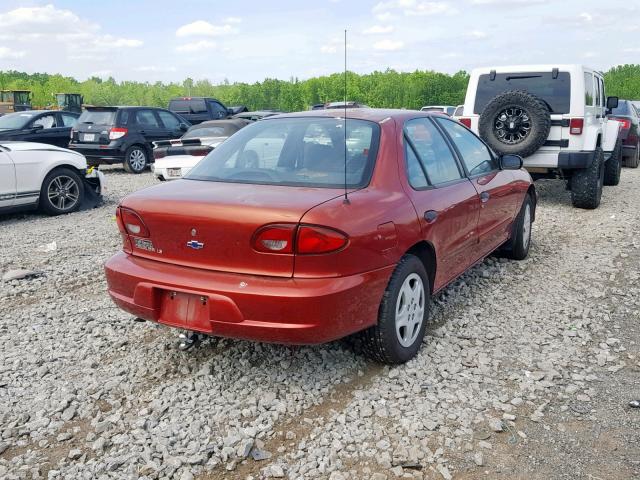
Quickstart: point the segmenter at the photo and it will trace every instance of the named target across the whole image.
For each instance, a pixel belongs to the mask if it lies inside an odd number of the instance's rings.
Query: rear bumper
[[[125,153],[121,148],[108,145],[104,145],[101,147],[95,144],[70,143],[68,148],[82,154],[86,157],[89,164],[106,163],[122,163],[124,160]]]
[[[109,294],[120,308],[138,317],[175,327],[219,336],[288,344],[320,344],[346,336],[375,324],[380,302],[394,266],[346,277],[306,279],[269,277],[217,272],[178,266],[118,253],[105,263],[105,269]]]
[[[583,169],[589,167],[592,163],[595,155],[595,151],[575,151],[571,152],[560,152],[558,155],[558,168],[565,169]]]

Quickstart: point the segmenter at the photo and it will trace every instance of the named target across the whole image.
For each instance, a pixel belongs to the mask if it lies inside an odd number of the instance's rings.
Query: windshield
[[[620,101],[618,107],[617,107],[612,110],[612,114],[615,115],[629,115],[631,114],[629,106],[629,102],[624,101]]]
[[[113,110],[86,110],[79,116],[78,123],[92,124],[101,125],[114,125],[115,113],[117,113]]]
[[[187,179],[242,183],[341,188],[345,183],[345,139],[343,119],[313,117],[315,118],[288,118],[267,120],[245,127],[210,153],[187,175]],[[377,153],[380,131],[376,123],[356,119],[347,121],[346,162],[346,187],[362,187],[368,184]]]
[[[36,113],[11,113],[0,117],[0,130],[15,129],[20,129],[24,127],[33,117]]]
[[[523,90],[539,98],[546,103],[551,113],[562,114],[570,112],[570,74],[566,72],[558,72],[555,79],[552,72],[531,72],[516,74],[512,73],[506,74],[496,74],[493,80],[489,74],[480,75],[477,87],[474,114],[481,114],[489,102],[498,95],[508,91],[517,90]]]

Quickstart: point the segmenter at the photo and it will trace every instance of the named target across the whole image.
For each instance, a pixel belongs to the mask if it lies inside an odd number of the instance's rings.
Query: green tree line
[[[103,79],[95,77],[82,81],[56,74],[37,73],[31,74],[14,71],[2,71],[0,75],[0,89],[26,89],[32,91],[32,102],[35,107],[43,108],[54,103],[53,93],[79,93],[83,95],[85,104],[98,105],[138,105],[167,106],[170,98],[178,96],[208,96],[217,98],[227,105],[244,105],[253,110],[269,108],[287,111],[307,110],[310,105],[344,99],[344,75],[339,73],[302,80],[295,78],[288,80],[268,79],[250,84],[241,82],[214,84],[207,80],[192,81],[189,77],[181,83],[145,82],[127,81],[117,82],[113,78]],[[399,72],[389,69],[365,74],[348,73],[347,98],[375,107],[418,109],[428,104],[451,105],[461,104],[464,100],[469,75],[464,70],[452,75],[431,71]],[[640,99],[640,65],[622,65],[610,69],[605,75],[607,94],[630,99]]]

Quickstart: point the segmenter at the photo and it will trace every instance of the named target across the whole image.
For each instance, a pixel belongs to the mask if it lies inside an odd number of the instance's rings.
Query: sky
[[[476,67],[532,63],[583,63],[601,70],[620,64],[640,62],[640,2],[636,0],[347,0],[110,0],[104,1],[58,0],[0,0],[0,70],[57,73],[83,80],[91,76],[113,77],[117,80],[180,82],[188,77],[196,80],[253,82],[268,78],[305,78],[342,71],[344,63],[344,29],[348,30],[348,69],[360,73],[391,68],[401,71],[432,70],[451,73]]]

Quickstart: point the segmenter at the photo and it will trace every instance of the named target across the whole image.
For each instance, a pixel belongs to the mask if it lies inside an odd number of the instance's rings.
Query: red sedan
[[[516,260],[527,257],[537,197],[530,177],[518,156],[496,156],[477,136],[456,121],[441,115],[412,111],[349,109],[346,121],[341,111],[316,111],[282,115],[254,123],[236,133],[202,160],[184,179],[151,187],[127,196],[117,210],[118,225],[123,239],[123,250],[105,264],[109,293],[118,306],[135,316],[179,328],[212,335],[291,344],[319,344],[359,332],[369,356],[384,363],[402,363],[415,356],[422,342],[428,317],[430,297],[497,248]]]

